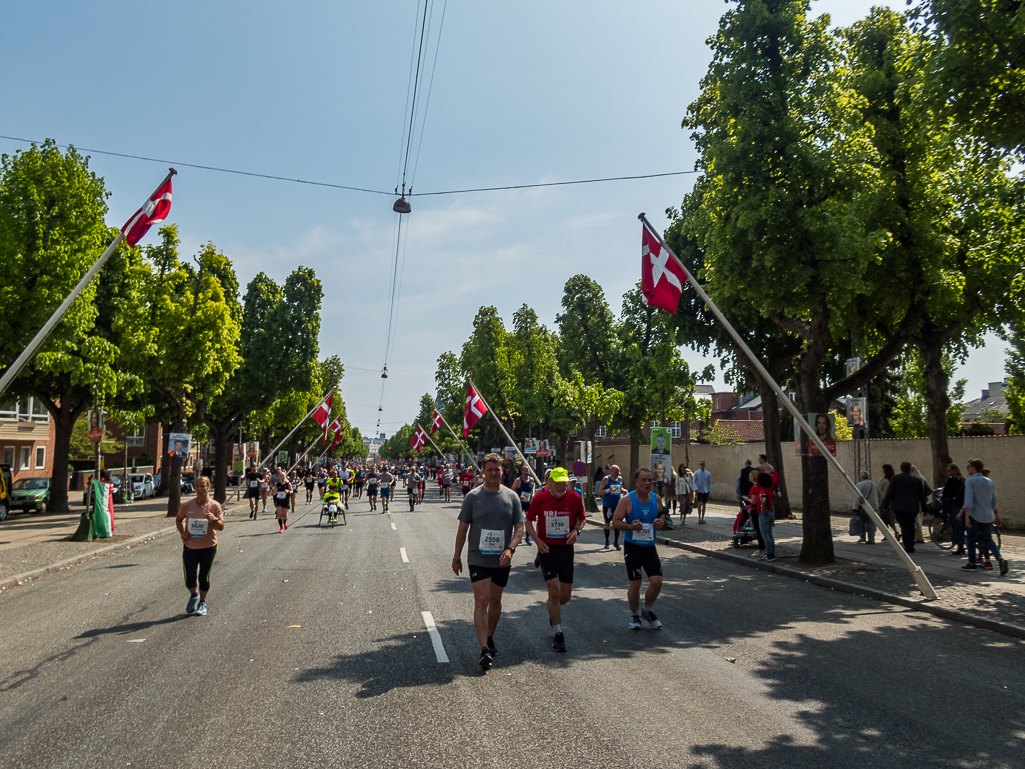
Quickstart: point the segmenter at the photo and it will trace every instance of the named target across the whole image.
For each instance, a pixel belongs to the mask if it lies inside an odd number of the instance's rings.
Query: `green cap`
[[[550,479],[554,482],[567,482],[569,479],[569,475],[566,469],[562,467],[555,467],[550,472]]]

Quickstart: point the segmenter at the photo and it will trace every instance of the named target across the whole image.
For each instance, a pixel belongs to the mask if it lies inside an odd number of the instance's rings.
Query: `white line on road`
[[[426,627],[431,638],[438,663],[449,663],[449,659],[445,650],[439,633],[436,626],[431,612],[427,611],[422,611],[422,616]]]
[[[400,553],[401,559],[403,563],[409,563],[409,559],[405,548],[401,546]]]
[[[397,528],[395,523],[393,521],[390,525],[392,530],[397,532]]]
[[[145,641],[147,639],[130,639],[126,642],[133,643],[141,643]]]

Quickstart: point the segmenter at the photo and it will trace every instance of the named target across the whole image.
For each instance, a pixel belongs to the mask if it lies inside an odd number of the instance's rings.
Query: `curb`
[[[176,531],[176,526],[172,525],[122,542],[109,545],[78,555],[60,561],[22,574],[0,579],[0,588],[20,581],[29,580],[50,572],[58,571],[67,565],[120,549],[125,549],[134,544],[150,539],[156,539]],[[226,516],[231,509],[224,510]]]
[[[861,596],[932,614],[936,616],[1016,638],[1025,640],[1025,628],[976,615],[966,611],[944,607],[923,599],[916,600],[836,579],[810,574],[795,568],[768,562],[754,561],[747,557],[725,551],[708,549],[692,544],[664,538],[655,539],[660,544],[792,578],[838,591]],[[604,523],[588,520],[591,524],[604,527]]]

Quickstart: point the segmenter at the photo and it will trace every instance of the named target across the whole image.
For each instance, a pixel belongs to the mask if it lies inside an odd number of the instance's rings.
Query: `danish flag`
[[[313,418],[323,429],[323,434],[322,445],[326,443],[333,402],[333,389],[313,412]]]
[[[171,207],[172,189],[171,177],[165,183],[160,186],[140,209],[134,213],[121,229],[125,241],[130,246],[135,246],[138,241],[142,239],[153,224],[158,224],[166,219]]]
[[[418,423],[416,429],[410,442],[410,447],[419,452],[427,440],[427,436],[426,433]]]
[[[683,289],[682,284],[687,281],[687,271],[677,257],[663,244],[644,222],[642,226],[642,294],[645,304],[662,309],[672,314],[677,313],[678,303]]]
[[[464,415],[463,430],[464,437],[466,437],[470,431],[484,414],[488,411],[486,404],[476,390],[471,382],[469,382],[466,400],[466,407]]]
[[[344,431],[342,426],[341,417],[337,417],[331,425],[330,429],[334,434],[333,441],[329,451],[334,451],[342,436]]]
[[[436,434],[437,430],[441,428],[442,422],[442,418],[440,414],[436,408],[434,414],[431,435]]]

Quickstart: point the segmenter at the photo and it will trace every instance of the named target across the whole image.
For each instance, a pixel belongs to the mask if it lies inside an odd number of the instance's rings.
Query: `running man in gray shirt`
[[[469,535],[468,558],[469,573],[474,596],[474,622],[481,650],[480,664],[484,673],[490,668],[497,651],[493,638],[501,613],[501,600],[503,591],[508,582],[512,557],[524,531],[524,516],[518,494],[501,484],[502,472],[502,457],[493,452],[484,458],[484,484],[468,493],[462,503],[452,565],[455,575],[462,572],[462,551]]]

